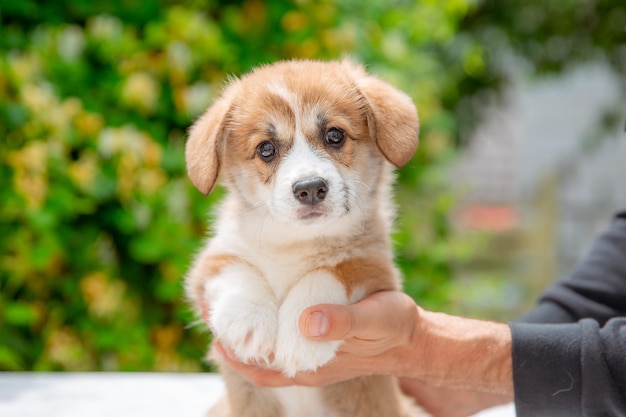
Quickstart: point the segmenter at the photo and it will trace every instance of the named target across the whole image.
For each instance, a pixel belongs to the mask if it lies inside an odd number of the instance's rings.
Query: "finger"
[[[338,352],[335,358],[325,365],[313,372],[300,372],[295,375],[293,380],[297,385],[313,387],[324,386],[366,375],[372,375],[372,364],[370,358],[365,358],[353,355],[346,354],[342,352]]]
[[[267,387],[281,387],[294,385],[294,381],[278,371],[261,366],[257,364],[247,364],[243,363],[237,359],[233,352],[226,348],[221,343],[217,342],[214,345],[214,352],[221,358],[221,362],[249,381],[258,386]]]
[[[351,327],[351,313],[348,306],[324,304],[306,308],[300,316],[298,324],[301,333],[308,338],[320,340],[343,340]]]
[[[227,348],[219,341],[215,341],[214,345],[213,346],[213,352],[217,353],[219,357],[227,361],[228,362],[233,362],[238,361],[235,354],[234,353],[231,349]]]
[[[300,317],[299,322],[300,331],[307,337],[318,340],[343,340],[353,338],[364,340],[377,340],[386,338],[390,332],[396,332],[398,328],[404,326],[410,318],[411,309],[415,309],[415,304],[407,295],[396,291],[385,291],[374,294],[355,304],[346,306],[325,304],[311,307],[305,310]]]
[[[292,378],[287,377],[279,371],[256,365],[245,364],[241,362],[226,348],[217,341],[214,346],[214,353],[221,357],[222,364],[230,368],[244,378],[258,386],[265,387],[282,387],[295,385],[317,387],[343,381],[372,373],[372,360],[339,352],[333,360],[315,372],[299,372]]]

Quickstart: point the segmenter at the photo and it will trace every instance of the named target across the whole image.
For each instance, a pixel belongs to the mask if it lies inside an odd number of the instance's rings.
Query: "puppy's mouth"
[[[310,221],[327,216],[327,211],[316,208],[311,208],[309,209],[302,209],[298,210],[298,218],[299,220]]]

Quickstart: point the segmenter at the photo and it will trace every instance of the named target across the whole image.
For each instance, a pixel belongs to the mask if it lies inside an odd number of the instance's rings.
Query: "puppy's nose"
[[[322,177],[315,177],[298,181],[293,184],[293,192],[294,196],[301,204],[308,205],[314,205],[324,200],[328,191],[328,184]]]

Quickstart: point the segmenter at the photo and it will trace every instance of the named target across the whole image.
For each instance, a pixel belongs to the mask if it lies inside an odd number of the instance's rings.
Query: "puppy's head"
[[[192,125],[186,148],[188,174],[195,185],[205,194],[211,193],[220,175],[227,188],[255,207],[265,207],[274,218],[285,223],[323,225],[348,214],[356,208],[362,212],[376,192],[383,166],[388,162],[400,168],[410,160],[418,144],[418,122],[415,108],[409,97],[383,81],[366,74],[362,68],[348,61],[335,62],[289,61],[258,68],[242,78],[231,81],[219,99]]]

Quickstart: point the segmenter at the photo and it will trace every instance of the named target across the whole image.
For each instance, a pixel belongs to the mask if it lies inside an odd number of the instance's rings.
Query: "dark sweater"
[[[555,284],[543,294],[536,308],[518,322],[510,324],[513,342],[513,372],[517,417],[591,417],[626,416],[626,209],[617,213],[608,230],[598,238],[587,257],[579,265],[568,278]]]

